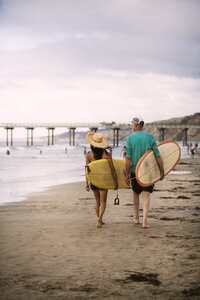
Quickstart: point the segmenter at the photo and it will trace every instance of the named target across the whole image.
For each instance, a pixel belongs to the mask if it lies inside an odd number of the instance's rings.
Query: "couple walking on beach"
[[[126,175],[125,179],[128,186],[131,182],[133,192],[134,212],[134,223],[139,225],[139,197],[142,192],[143,200],[143,217],[142,228],[148,228],[147,220],[150,202],[150,195],[153,191],[153,186],[144,187],[140,186],[135,177],[135,169],[138,162],[141,157],[144,153],[150,149],[152,149],[156,159],[160,172],[160,180],[164,179],[164,174],[163,163],[158,149],[154,137],[150,134],[143,131],[144,121],[140,118],[134,117],[132,123],[133,133],[127,137],[126,154]],[[86,137],[91,146],[91,150],[86,154],[86,165],[93,161],[100,159],[107,159],[108,161],[115,184],[115,190],[119,189],[118,188],[118,180],[116,172],[113,163],[111,155],[106,149],[109,147],[109,142],[101,133],[97,133],[89,132]],[[92,190],[96,201],[95,207],[97,218],[97,227],[101,228],[104,223],[102,219],[106,208],[106,205],[108,190],[101,189],[95,186],[88,182],[86,177],[86,191]]]

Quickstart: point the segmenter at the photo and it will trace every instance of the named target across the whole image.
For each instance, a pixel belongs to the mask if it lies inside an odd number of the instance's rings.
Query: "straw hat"
[[[109,143],[107,139],[100,133],[89,132],[86,137],[87,141],[93,146],[99,148],[105,148],[109,147]]]

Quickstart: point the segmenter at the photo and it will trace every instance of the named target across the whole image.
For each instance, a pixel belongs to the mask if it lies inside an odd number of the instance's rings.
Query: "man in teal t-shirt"
[[[164,177],[164,172],[162,160],[155,140],[153,136],[148,133],[143,131],[144,121],[140,118],[133,118],[132,125],[134,133],[128,136],[127,140],[126,167],[126,181],[129,186],[130,182],[130,175],[131,177],[131,181],[133,193],[134,208],[135,212],[134,220],[135,224],[139,224],[139,196],[142,191],[143,199],[143,219],[142,228],[148,228],[147,222],[147,218],[149,209],[150,199],[150,195],[153,191],[153,186],[144,187],[140,186],[135,177],[135,171],[137,163],[144,153],[150,149],[152,149],[159,167],[161,175],[161,181]]]

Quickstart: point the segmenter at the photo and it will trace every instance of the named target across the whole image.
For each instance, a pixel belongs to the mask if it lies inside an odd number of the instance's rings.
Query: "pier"
[[[182,131],[182,138],[183,146],[186,146],[188,142],[188,137],[187,133],[188,129],[200,129],[200,124],[198,125],[182,125],[184,124],[179,125],[173,124],[157,124],[155,125],[151,124],[147,124],[146,127],[153,128],[157,128],[155,129],[159,130],[159,142],[161,142],[165,140],[165,131],[168,129],[174,128],[177,129],[181,129]]]
[[[131,123],[123,124],[118,124],[113,122],[109,123],[102,122],[104,123],[0,123],[0,128],[4,128],[6,131],[6,146],[13,146],[13,130],[16,128],[25,128],[27,131],[27,146],[33,146],[33,132],[35,128],[46,128],[48,133],[48,145],[54,145],[54,130],[57,128],[61,128],[69,130],[69,145],[75,145],[75,130],[78,128],[87,128],[91,131],[96,132],[99,128],[106,129],[113,129],[113,147],[118,147],[119,143],[119,131],[122,129],[127,129],[131,128]],[[183,146],[187,145],[187,133],[188,129],[192,128],[199,129],[200,125],[187,125],[180,124],[182,125],[170,124],[147,124],[143,127],[146,129],[151,128],[156,128],[159,132],[159,142],[164,141],[165,137],[165,131],[170,128],[182,129],[182,136]],[[28,134],[31,133],[31,135]]]

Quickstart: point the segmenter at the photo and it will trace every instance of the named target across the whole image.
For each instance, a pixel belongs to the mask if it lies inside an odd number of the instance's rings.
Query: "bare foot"
[[[101,224],[104,225],[106,224],[101,220]],[[98,218],[97,220],[97,225],[98,223]]]
[[[97,220],[97,224],[96,227],[98,228],[102,228],[103,223],[102,220]]]
[[[147,229],[150,228],[150,225],[144,224],[142,226],[143,229]]]
[[[140,224],[138,219],[134,218],[134,222],[136,225]]]

